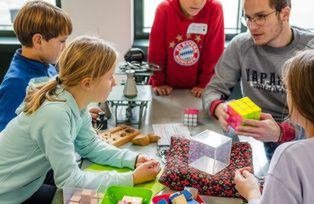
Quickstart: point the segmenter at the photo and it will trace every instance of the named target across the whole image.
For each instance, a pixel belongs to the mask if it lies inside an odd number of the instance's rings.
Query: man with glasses
[[[226,109],[226,102],[232,91],[240,80],[243,95],[249,97],[258,105],[262,108],[263,113],[261,114],[260,121],[252,120],[244,120],[245,126],[240,126],[235,130],[235,134],[251,136],[259,140],[264,142],[265,149],[268,159],[270,159],[276,147],[281,143],[295,139],[300,132],[297,128],[287,122],[283,122],[289,113],[285,102],[286,95],[281,78],[282,74],[282,64],[301,50],[314,48],[314,34],[298,28],[290,26],[289,21],[291,4],[291,0],[243,0],[243,6],[244,14],[241,20],[244,25],[247,26],[249,32],[238,35],[232,40],[215,67],[215,75],[207,86],[202,97],[204,109],[213,117],[219,120],[220,125],[227,132],[230,128],[226,121],[227,116]]]

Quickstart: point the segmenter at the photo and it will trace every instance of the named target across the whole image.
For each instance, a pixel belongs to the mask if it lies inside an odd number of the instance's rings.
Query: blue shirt
[[[21,55],[21,49],[18,49],[14,55],[9,68],[0,86],[0,131],[2,131],[10,120],[16,116],[15,110],[23,101],[25,97],[26,93],[26,88],[30,80],[30,79],[34,78],[52,76],[58,74],[54,66],[40,62],[35,60],[29,59]]]
[[[75,100],[71,94],[63,89],[59,88],[57,92],[59,93],[58,99],[66,100],[65,102],[55,101],[56,102],[45,101],[38,110],[28,116],[23,112],[9,122],[5,129],[0,134],[0,201],[7,204],[14,203],[20,203],[24,201],[37,191],[44,181],[47,171],[52,168],[54,172],[54,179],[58,188],[68,187],[96,189],[101,185],[107,187],[110,185],[120,185],[133,186],[133,181],[132,172],[122,173],[118,173],[114,171],[108,172],[86,172],[81,170],[76,163],[75,151],[82,157],[86,158],[95,163],[104,164],[117,167],[128,167],[133,169],[138,154],[124,149],[119,149],[102,141],[96,134],[92,127],[90,113],[85,110],[80,110]]]

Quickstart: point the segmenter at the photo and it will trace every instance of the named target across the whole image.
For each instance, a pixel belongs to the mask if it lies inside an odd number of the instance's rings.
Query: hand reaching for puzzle
[[[159,162],[155,160],[151,160],[149,161],[141,164],[134,170],[133,175],[133,183],[136,184],[143,183],[149,181],[154,180],[158,174],[161,168]]]
[[[99,115],[98,114],[99,112],[103,112],[102,111],[100,108],[96,107],[93,107],[89,109],[89,112],[92,118],[93,122],[96,122],[96,118],[97,119]]]

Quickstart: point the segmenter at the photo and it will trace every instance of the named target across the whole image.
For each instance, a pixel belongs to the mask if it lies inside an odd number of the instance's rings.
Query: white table
[[[142,128],[140,129],[143,133],[147,133],[152,132],[152,124],[173,123],[183,122],[183,117],[184,109],[189,107],[196,108],[200,110],[198,117],[198,127],[189,127],[190,132],[192,136],[201,132],[207,129],[212,130],[219,133],[223,133],[221,129],[217,120],[210,119],[207,114],[203,111],[201,99],[193,97],[189,90],[175,90],[168,96],[157,96],[153,93],[153,100],[148,104],[148,108],[146,112],[144,112],[144,119]],[[255,173],[256,175],[261,176],[265,175],[268,167],[267,161],[264,150],[263,143],[247,137],[240,137],[240,141],[246,141],[250,143],[252,147],[253,153],[253,161]],[[147,146],[142,147],[136,146],[128,143],[120,148],[127,148],[133,151],[137,151],[155,158],[160,160],[160,157],[158,157],[156,144],[151,144]],[[242,203],[242,200],[238,199],[225,198],[217,197],[203,196],[204,200],[208,203],[213,204],[231,204]]]
[[[207,114],[203,111],[201,99],[193,97],[189,90],[175,90],[168,96],[160,96],[152,95],[152,100],[144,110],[143,115],[142,127],[140,129],[142,133],[148,133],[152,132],[152,124],[171,123],[175,123],[182,122],[184,109],[190,107],[199,109],[200,113],[198,117],[198,127],[189,127],[192,136],[207,129],[222,133],[222,131],[217,120],[210,119]],[[267,161],[262,143],[258,141],[245,137],[244,138],[240,137],[240,140],[245,140],[251,144],[253,151],[253,160],[255,173],[260,176],[266,174],[267,165]],[[136,146],[128,143],[120,148],[127,148],[133,151],[140,152],[160,160],[157,154],[157,148],[156,144],[151,144],[147,146]],[[238,204],[242,203],[242,200],[238,199],[225,198],[217,197],[203,196],[203,199],[210,204]],[[109,119],[109,126],[115,126],[114,118]],[[83,168],[89,165],[89,162],[84,162]],[[164,190],[168,191],[169,189]]]

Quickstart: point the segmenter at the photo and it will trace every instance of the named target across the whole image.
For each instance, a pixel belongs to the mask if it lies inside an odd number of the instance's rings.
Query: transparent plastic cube
[[[213,175],[222,170],[229,165],[230,161],[230,157],[232,142],[231,138],[227,137],[223,135],[209,130],[206,130],[192,137],[190,142],[189,159],[189,165],[193,167],[209,174]]]

